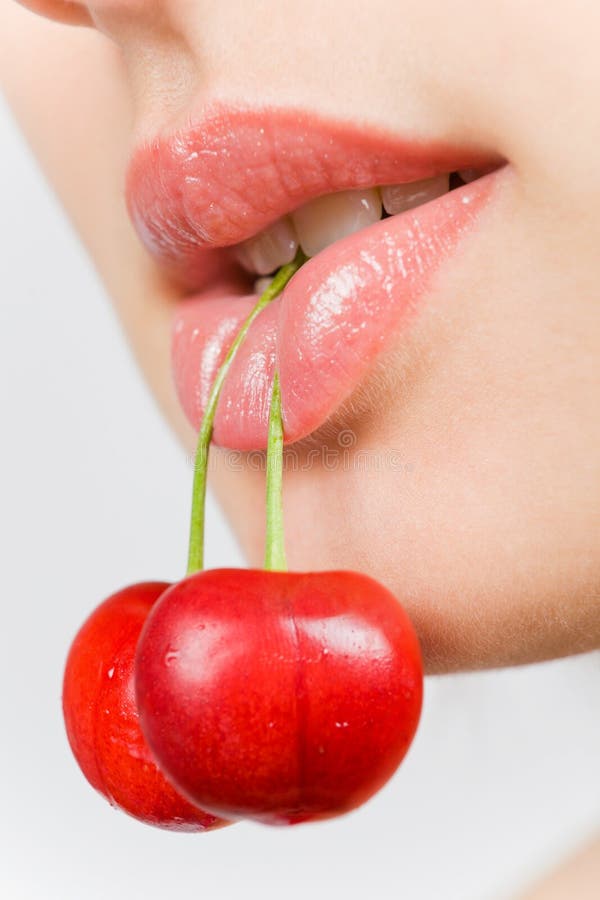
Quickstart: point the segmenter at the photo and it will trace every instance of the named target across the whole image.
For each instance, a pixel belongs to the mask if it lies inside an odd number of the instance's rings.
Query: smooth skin
[[[476,4],[462,0],[449,18],[437,1],[369,4],[306,2],[294,11],[275,3],[96,0],[86,5],[34,1],[48,14],[91,15],[102,31],[51,24],[9,2],[0,12],[0,76],[23,127],[94,258],[161,406],[191,450],[194,438],[175,400],[169,368],[170,317],[176,290],[160,276],[130,228],[122,197],[124,166],[133,141],[186,120],[211,99],[296,105],[401,133],[476,143],[509,159],[517,177],[465,249],[438,280],[419,323],[382,362],[337,417],[336,425],[355,432],[355,452],[367,452],[373,467],[325,463],[322,437],[305,443],[320,450],[285,478],[288,563],[295,569],[352,568],[377,577],[403,601],[417,626],[429,672],[516,664],[600,647],[600,416],[600,326],[597,247],[600,183],[596,162],[600,120],[586,112],[600,100],[600,74],[588,2]],[[258,564],[263,553],[262,472],[230,465],[224,455],[213,482],[251,564]],[[251,29],[252,23],[269,21],[269,29]]]
[[[336,417],[335,425],[355,432],[354,450],[373,457],[375,470],[352,464],[327,465],[321,450],[333,427],[305,444],[319,449],[285,479],[288,562],[292,569],[353,568],[378,578],[402,600],[417,626],[429,672],[517,664],[600,647],[600,416],[600,341],[597,237],[599,230],[597,155],[600,121],[585,112],[600,98],[600,75],[587,3],[549,4],[507,2],[490,6],[460,2],[449,19],[436,2],[375,3],[377,8],[356,2],[324,4],[310,0],[295,11],[274,3],[96,0],[85,7],[102,31],[53,25],[9,3],[1,8],[0,69],[9,100],[86,243],[115,302],[139,360],[163,408],[191,450],[194,438],[177,405],[169,371],[170,318],[176,291],[158,273],[129,226],[122,197],[124,167],[133,141],[188,118],[209,100],[286,103],[399,132],[478,144],[507,158],[517,177],[463,252],[437,280],[424,315]],[[252,565],[261,561],[263,473],[230,465],[224,455],[213,482]],[[35,1],[49,15],[77,5]],[[269,29],[248,28],[252,23],[269,22]],[[59,78],[66,69],[79,77]]]
[[[40,161],[87,246],[117,308],[136,355],[163,410],[191,451],[195,439],[176,402],[169,369],[170,318],[177,291],[155,269],[127,221],[122,192],[126,160],[134,141],[185,122],[211,100],[295,106],[407,135],[475,144],[505,157],[513,168],[511,184],[461,253],[436,282],[423,315],[324,431],[298,448],[308,465],[285,475],[285,504],[288,561],[291,570],[353,568],[379,579],[402,600],[418,630],[429,672],[514,665],[600,648],[600,193],[597,147],[600,143],[600,68],[597,50],[600,11],[589,0],[511,0],[446,4],[439,0],[305,1],[297,6],[266,0],[89,0],[27,0],[39,13],[95,24],[94,28],[66,28],[6,2],[0,10],[0,77],[9,100]],[[251,565],[259,564],[263,553],[263,474],[254,467],[232,467],[222,452],[213,483]],[[336,444],[339,427],[355,433],[354,450],[367,452],[374,466],[328,465],[321,447]]]

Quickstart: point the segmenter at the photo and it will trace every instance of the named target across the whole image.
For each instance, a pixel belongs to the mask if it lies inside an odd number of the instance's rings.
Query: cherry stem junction
[[[220,393],[231,364],[251,325],[263,309],[280,294],[290,279],[306,260],[306,256],[299,250],[294,260],[280,268],[245,320],[230,347],[223,363],[219,369],[212,386],[200,427],[195,458],[187,570],[187,576],[202,570],[204,566],[205,507],[209,449],[211,441],[216,411]],[[279,419],[281,422],[281,407],[279,394]],[[281,554],[283,554],[283,538],[281,534]]]

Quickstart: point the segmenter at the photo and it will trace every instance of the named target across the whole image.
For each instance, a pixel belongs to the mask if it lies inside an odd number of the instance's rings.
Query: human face
[[[586,650],[600,645],[600,560],[599,289],[600,181],[594,153],[600,138],[600,76],[595,39],[600,13],[584,1],[453,3],[451,15],[439,0],[316,2],[145,0],[27,0],[38,12],[93,24],[109,40],[64,30],[64,47],[72,40],[78,84],[60,88],[68,99],[61,156],[43,150],[55,140],[26,100],[13,100],[105,278],[144,370],[169,416],[192,447],[192,431],[183,425],[169,370],[172,349],[179,398],[195,427],[223,340],[249,306],[255,275],[241,274],[235,247],[289,214],[307,244],[331,216],[329,239],[348,222],[348,212],[309,209],[302,227],[297,210],[320,195],[360,187],[365,229],[318,251],[264,318],[230,384],[229,398],[239,415],[217,421],[216,441],[240,453],[218,452],[213,483],[252,564],[260,563],[263,533],[263,472],[250,448],[263,446],[266,400],[274,364],[280,367],[289,450],[285,498],[288,561],[293,569],[356,568],[382,580],[406,606],[419,632],[429,671],[514,664]],[[472,168],[479,179],[414,211],[371,223],[379,187]],[[134,239],[116,196],[127,173],[128,205],[138,233]],[[83,156],[90,161],[83,175],[70,164]],[[72,121],[77,107],[88,127]],[[260,269],[254,247],[249,268]],[[197,337],[204,351],[189,351]]]

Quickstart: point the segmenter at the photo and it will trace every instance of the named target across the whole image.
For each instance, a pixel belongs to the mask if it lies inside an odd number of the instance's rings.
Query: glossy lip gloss
[[[409,141],[287,110],[218,109],[187,132],[160,139],[141,148],[133,158],[128,177],[128,204],[140,235],[159,262],[195,287],[196,294],[181,301],[175,315],[172,350],[175,383],[183,408],[193,425],[198,426],[213,378],[238,328],[255,301],[226,248],[251,236],[313,197],[339,190],[412,181],[470,166],[494,167],[499,160],[480,151]],[[230,371],[222,393],[214,429],[215,443],[238,449],[264,448],[270,390],[275,365],[280,371],[286,441],[297,441],[321,426],[366,375],[378,354],[396,339],[421,305],[439,265],[454,255],[467,234],[472,231],[506,169],[500,169],[420,207],[380,221],[330,245],[302,267],[283,292],[256,320]]]
[[[472,230],[489,199],[498,175],[489,175],[411,212],[388,218],[331,245],[303,266],[279,297],[256,320],[234,362],[224,386],[215,423],[214,437],[217,444],[238,449],[252,449],[265,447],[270,387],[275,366],[279,367],[286,441],[299,440],[320,426],[351,393],[368,372],[375,358],[400,334],[420,308],[436,270],[458,249],[463,238]],[[257,298],[220,297],[207,300],[201,297],[182,302],[176,314],[173,338],[173,368],[177,390],[187,416],[196,427],[200,422],[209,387],[236,331]]]

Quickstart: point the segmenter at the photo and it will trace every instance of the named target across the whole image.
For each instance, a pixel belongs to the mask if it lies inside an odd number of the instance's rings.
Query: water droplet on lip
[[[115,667],[113,666],[108,670],[107,675],[108,678],[111,679],[113,678],[115,670]]]

